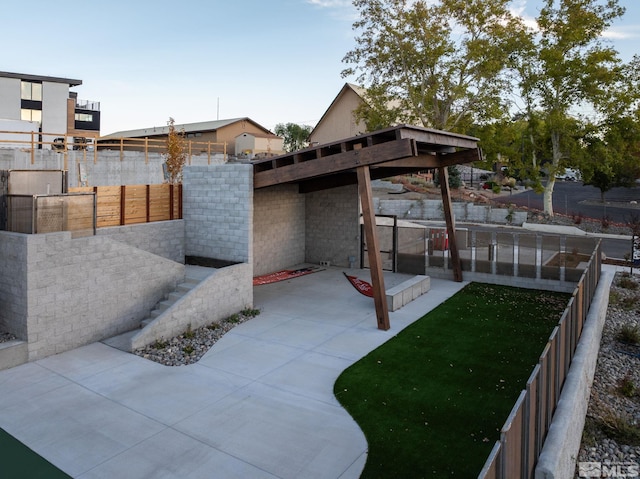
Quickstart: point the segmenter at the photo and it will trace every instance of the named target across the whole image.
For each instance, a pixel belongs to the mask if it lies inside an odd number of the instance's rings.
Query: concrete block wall
[[[194,256],[237,262],[251,262],[253,243],[253,166],[249,164],[228,164],[212,166],[190,166],[184,168],[183,191],[183,218],[185,222],[185,255]]]
[[[121,156],[120,151],[112,150],[100,150],[95,161],[93,151],[72,150],[67,152],[66,168],[68,169],[69,187],[81,186],[78,180],[79,164],[87,176],[87,186],[114,186],[128,184],[160,184],[164,182],[163,165],[165,159],[161,153],[150,153],[146,156],[144,152],[132,151],[124,151]],[[0,170],[19,169],[65,169],[64,153],[51,150],[35,150],[34,164],[31,163],[31,152],[18,149],[0,149]],[[208,165],[209,157],[205,154],[191,156],[190,165],[199,166]],[[224,164],[226,160],[223,154],[212,154],[210,160],[212,165]]]
[[[254,220],[253,259],[254,275],[260,275],[276,271],[305,262],[305,195],[298,193],[297,185],[281,185],[257,190],[254,194]]]
[[[184,265],[159,257],[105,237],[92,237],[72,239],[69,232],[25,236],[28,250],[26,295],[28,316],[27,321],[29,352],[29,360],[35,360],[100,340],[133,329],[158,301],[184,279]]]
[[[444,221],[444,214],[441,200],[388,200],[375,198],[373,203],[377,215],[396,215],[399,219],[420,220],[431,220]],[[471,203],[454,202],[452,206],[455,220],[459,222],[489,223],[508,224],[509,208],[494,208],[488,205],[478,205]],[[527,220],[527,212],[514,211],[510,224],[521,225]]]
[[[360,223],[359,219],[360,211],[359,198],[356,185],[352,185],[306,194],[306,231],[305,252],[306,262],[318,264],[327,260],[333,266],[350,267],[349,258],[355,258],[357,266],[360,256]]]
[[[0,231],[0,331],[11,333],[21,340],[27,340],[27,318],[28,314],[27,299],[27,289],[28,285],[27,276],[28,242],[28,236],[23,234]]]
[[[244,263],[219,269],[200,283],[189,293],[176,302],[170,309],[144,328],[132,338],[132,348],[136,349],[152,344],[157,340],[168,339],[178,335],[185,331],[189,326],[194,329],[219,321],[227,317],[253,305],[252,265]]]
[[[101,228],[96,229],[96,235],[108,237],[114,240],[173,261],[180,263],[184,263],[185,251],[184,228],[184,220],[172,220],[141,224]]]

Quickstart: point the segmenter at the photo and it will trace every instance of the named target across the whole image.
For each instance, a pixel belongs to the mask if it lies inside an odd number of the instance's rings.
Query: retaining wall
[[[253,248],[254,254],[253,259],[254,275],[264,274],[305,262],[305,205],[306,195],[300,194],[296,185],[281,185],[257,190],[254,194],[254,209],[253,222],[254,228]]]
[[[184,220],[173,220],[169,221],[164,221],[131,225],[112,227],[98,228],[95,235],[108,237],[114,240],[173,261],[180,263],[184,263],[185,251],[185,246],[184,233],[185,229]]]
[[[253,164],[228,164],[216,166],[192,166],[183,168],[183,218],[185,222],[185,255],[217,259],[241,263],[252,262],[253,232]]]
[[[3,328],[28,342],[28,359],[32,361],[97,341],[133,329],[157,302],[184,278],[184,265],[169,260],[102,236],[72,239],[70,232],[32,235],[19,235],[0,231],[0,249],[3,253],[2,283],[10,276],[13,285],[8,291],[5,285],[0,292],[0,305],[3,312],[8,305],[9,313],[3,313]]]
[[[100,150],[95,161],[93,151],[72,150],[67,152],[66,166],[68,170],[69,186],[116,186],[128,184],[160,184],[164,182],[163,165],[165,158],[161,153],[149,153],[145,156],[145,152],[131,151],[105,150]],[[53,169],[60,170],[65,169],[65,162],[64,153],[49,149],[38,150],[34,151],[34,164],[31,163],[31,152],[27,150],[0,148],[0,170],[19,169]],[[208,165],[209,157],[205,155],[192,155],[190,161],[187,165],[200,166]],[[211,165],[217,165],[226,163],[224,154],[211,154]],[[81,185],[79,181],[79,167],[86,175],[86,185]]]
[[[444,214],[441,200],[389,200],[374,198],[374,208],[377,215],[396,215],[399,219],[422,220],[437,220],[444,221]],[[455,220],[459,222],[490,223],[521,225],[527,220],[527,212],[511,211],[507,208],[495,208],[488,205],[479,205],[472,203],[453,202],[452,206]]]
[[[252,266],[245,263],[230,266],[216,270],[187,294],[178,300],[170,309],[144,328],[132,338],[132,348],[137,349],[153,343],[157,340],[172,338],[184,332],[189,326],[193,329],[221,320],[246,308],[252,307],[253,299]]]

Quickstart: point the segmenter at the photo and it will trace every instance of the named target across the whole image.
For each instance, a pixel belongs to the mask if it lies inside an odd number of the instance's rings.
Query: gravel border
[[[133,351],[136,355],[167,366],[182,366],[198,362],[207,351],[226,333],[238,325],[255,317],[261,312],[256,309],[246,309],[220,321],[212,323],[194,330],[189,329],[180,335],[170,339],[157,341],[153,344]]]
[[[2,343],[10,341],[17,339],[16,336],[10,333],[6,333],[0,332],[0,343]]]
[[[582,441],[577,462],[625,463],[640,463],[640,344],[630,344],[620,341],[619,334],[621,328],[637,328],[640,335],[640,276],[618,271],[615,276],[610,289],[610,299],[604,326]],[[635,439],[630,439],[621,434],[621,425],[624,425]],[[627,384],[626,394],[622,392],[620,387]],[[576,468],[575,479],[580,477]]]

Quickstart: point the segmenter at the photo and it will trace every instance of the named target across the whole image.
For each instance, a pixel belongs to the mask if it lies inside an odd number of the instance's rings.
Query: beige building
[[[257,158],[263,158],[283,154],[284,152],[284,139],[274,134],[266,134],[246,133],[239,134],[235,139],[235,155],[245,157],[250,159]]]
[[[364,96],[365,89],[353,84],[346,83],[323,115],[314,129],[310,134],[309,141],[311,145],[322,144],[356,136],[366,132],[367,130],[364,122],[355,120],[354,111],[365,101]]]
[[[227,144],[226,150],[228,154],[234,154],[236,150],[236,138],[243,134],[250,134],[257,137],[268,136],[275,136],[272,132],[247,117],[213,121],[184,124],[174,124],[176,131],[184,131],[186,139],[197,143],[202,142],[223,143]],[[116,132],[102,137],[101,140],[110,140],[124,138],[146,138],[156,140],[165,140],[168,135],[169,128],[167,124],[166,126],[146,128],[142,129]]]

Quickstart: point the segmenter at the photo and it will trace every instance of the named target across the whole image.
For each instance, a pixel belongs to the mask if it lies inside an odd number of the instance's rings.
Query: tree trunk
[[[543,199],[544,213],[552,218],[554,216],[553,205],[553,192],[555,184],[555,175],[549,175],[549,178],[545,186],[544,190]]]
[[[555,175],[559,165],[562,154],[560,148],[560,133],[557,131],[551,131],[552,155],[552,166],[548,170],[548,179],[544,189],[543,203],[544,207],[544,213],[550,217],[554,217],[553,205],[552,201],[553,197],[553,192],[555,184]]]

